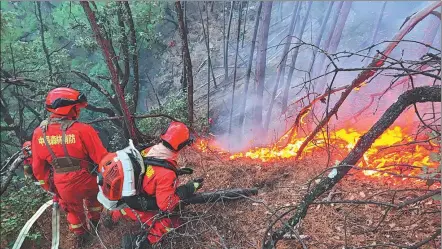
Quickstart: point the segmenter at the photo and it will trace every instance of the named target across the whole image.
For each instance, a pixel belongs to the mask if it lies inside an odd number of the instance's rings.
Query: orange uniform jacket
[[[66,132],[65,142],[70,157],[92,161],[98,164],[102,158],[107,154],[107,150],[103,146],[98,134],[92,126],[79,122],[75,122]],[[32,140],[32,166],[34,175],[44,189],[49,190],[49,180],[52,157],[44,142],[42,129],[39,127],[35,129]],[[95,179],[88,171],[88,162],[82,161],[80,165],[82,169],[77,171],[61,174],[54,174],[54,182],[60,192],[63,187],[70,188],[77,184],[84,184],[86,179]],[[62,131],[59,123],[54,123],[49,125],[46,134],[49,145],[57,157],[62,157],[66,156],[63,149],[61,139]]]

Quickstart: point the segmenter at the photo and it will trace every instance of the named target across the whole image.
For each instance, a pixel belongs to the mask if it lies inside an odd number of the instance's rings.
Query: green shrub
[[[187,101],[185,93],[180,93],[175,95],[171,95],[165,98],[161,107],[154,108],[149,111],[149,114],[165,114],[183,122],[187,123]],[[163,127],[167,126],[170,121],[170,119],[163,117],[157,118],[146,118],[138,120],[137,124],[139,128],[144,134],[155,137],[159,135]]]
[[[51,198],[44,192],[41,187],[33,184],[31,180],[20,177],[14,177],[6,193],[1,196],[0,208],[1,210],[1,223],[0,232],[2,239],[2,247],[5,242],[9,245],[12,245],[15,241],[16,237],[24,225],[28,221],[41,205]],[[28,235],[28,239],[40,241],[42,235],[38,232],[32,232]]]

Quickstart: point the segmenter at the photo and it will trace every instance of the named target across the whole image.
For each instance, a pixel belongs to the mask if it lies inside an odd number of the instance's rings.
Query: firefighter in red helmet
[[[87,106],[86,96],[74,89],[61,87],[51,90],[48,94],[46,100],[46,108],[51,114],[49,118],[45,120],[35,129],[32,140],[32,167],[34,175],[45,190],[57,193],[64,203],[63,207],[67,213],[67,220],[69,224],[69,228],[77,237],[78,246],[81,247],[86,242],[88,226],[85,211],[93,226],[97,226],[100,216],[102,206],[96,199],[98,188],[95,176],[91,174],[94,164],[98,164],[107,153],[97,133],[92,126],[77,121],[80,114],[81,109]],[[83,209],[85,201],[86,210]],[[54,186],[51,186],[52,178]]]
[[[180,122],[171,122],[161,135],[161,142],[141,151],[127,149],[108,154],[99,165],[99,182],[100,188],[99,199],[107,209],[114,209],[111,213],[114,223],[123,217],[145,223],[146,230],[139,234],[125,234],[122,241],[122,248],[127,249],[137,248],[142,249],[150,248],[161,240],[162,236],[179,225],[179,218],[168,215],[164,215],[158,218],[157,213],[168,214],[177,208],[180,201],[193,195],[202,185],[202,179],[193,180],[179,187],[178,178],[180,170],[177,166],[177,159],[179,151],[193,142],[188,127]],[[138,155],[142,159],[142,163],[136,163],[138,160],[127,160],[138,156],[130,155],[129,150]],[[135,182],[131,189],[127,186],[127,182]],[[130,208],[119,209],[120,205],[126,205]],[[135,172],[129,178],[127,172]]]

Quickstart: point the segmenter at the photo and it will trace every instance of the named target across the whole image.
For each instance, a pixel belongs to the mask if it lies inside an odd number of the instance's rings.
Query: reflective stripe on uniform
[[[79,224],[69,224],[70,229],[75,229],[80,228],[84,225],[81,223]]]
[[[119,210],[121,211],[121,214],[126,215],[126,213],[123,209]]]
[[[102,210],[102,206],[98,206],[96,207],[88,207],[88,211],[93,211],[91,212],[97,211],[101,211]]]

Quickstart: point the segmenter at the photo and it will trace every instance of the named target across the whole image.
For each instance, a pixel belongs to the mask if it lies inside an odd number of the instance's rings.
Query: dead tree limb
[[[6,190],[14,174],[14,172],[21,164],[24,160],[24,158],[25,158],[23,154],[20,154],[12,163],[8,170],[6,172],[4,176],[1,176],[0,193],[1,196]]]
[[[267,239],[263,247],[263,248],[268,249],[274,248],[277,242],[283,238],[284,234],[291,231],[300,221],[300,220],[306,216],[308,208],[318,197],[338,183],[348,172],[352,168],[345,165],[356,165],[365,152],[369,149],[374,141],[392,124],[407,107],[416,103],[433,102],[438,102],[441,98],[441,86],[426,86],[424,87],[418,87],[407,91],[399,96],[398,100],[388,108],[379,120],[373,125],[371,129],[360,138],[354,148],[338,166],[336,169],[337,173],[334,177],[323,177],[319,183],[310,191],[306,194],[299,204],[293,216],[288,220],[287,225],[272,233],[270,238]]]
[[[380,54],[378,53],[377,55],[367,67],[369,68],[373,67],[380,67],[384,64],[387,57],[393,50],[404,36],[412,30],[414,26],[433,11],[433,10],[442,5],[442,2],[438,1],[431,4],[419,12],[409,19],[399,32],[395,35],[393,39],[395,42],[390,43],[384,51]],[[368,70],[366,69],[360,73],[352,82],[349,88],[344,91],[339,99],[331,110],[320,122],[313,131],[309,135],[302,144],[296,154],[295,160],[299,158],[305,148],[322,128],[327,124],[331,117],[335,115],[345,100],[355,88],[359,87],[363,83],[375,74],[375,70]]]

